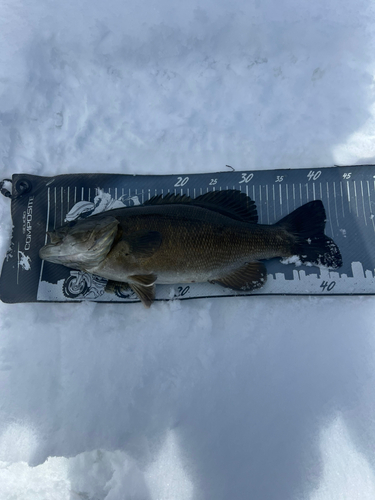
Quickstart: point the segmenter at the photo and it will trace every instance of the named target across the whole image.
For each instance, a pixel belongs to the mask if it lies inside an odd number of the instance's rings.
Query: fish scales
[[[151,256],[139,259],[135,264],[130,256],[126,256],[119,246],[115,245],[101,265],[90,270],[111,279],[131,273],[157,273],[157,283],[176,283],[176,275],[181,282],[202,281],[217,278],[222,274],[238,266],[238,261],[268,259],[277,256],[289,256],[292,238],[282,229],[271,226],[244,223],[206,209],[190,206],[166,206],[131,208],[126,216],[117,215],[123,238],[139,231],[156,231],[160,233],[162,242],[160,248]]]

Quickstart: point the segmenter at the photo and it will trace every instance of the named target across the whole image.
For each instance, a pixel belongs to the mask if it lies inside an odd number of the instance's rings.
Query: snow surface
[[[176,500],[228,499],[295,500],[375,499],[375,372],[374,297],[256,297],[157,303],[148,311],[141,305],[70,304],[0,304],[0,499]],[[375,162],[375,9],[368,0],[277,0],[174,2],[167,0],[89,0],[46,1],[2,0],[0,14],[0,126],[1,172],[5,178],[16,172],[44,175],[73,172],[165,173],[214,172],[229,164],[238,169],[292,168]],[[0,197],[0,257],[4,257],[11,234],[9,200]]]

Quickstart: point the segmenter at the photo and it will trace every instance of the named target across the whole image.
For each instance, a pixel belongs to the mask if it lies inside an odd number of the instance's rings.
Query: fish
[[[147,308],[155,299],[156,284],[196,283],[203,282],[217,283],[233,290],[249,292],[258,289],[267,282],[266,259],[296,257],[303,263],[336,269],[342,266],[342,258],[339,248],[325,233],[326,214],[322,200],[307,202],[272,225],[259,224],[256,203],[244,193],[236,190],[210,192],[194,198],[177,194],[157,195],[140,205],[114,209],[69,223],[48,233],[50,242],[39,250],[40,259],[90,273],[108,279],[112,286],[114,282],[131,288]]]

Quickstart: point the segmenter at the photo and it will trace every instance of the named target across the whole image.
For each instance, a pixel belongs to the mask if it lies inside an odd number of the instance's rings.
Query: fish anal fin
[[[220,277],[210,282],[217,283],[225,287],[241,291],[251,291],[260,288],[265,284],[267,277],[267,273],[265,265],[257,261],[246,263],[229,274]]]
[[[155,298],[155,284],[156,276],[152,274],[148,275],[135,275],[129,276],[129,284],[138,297],[146,307],[150,307],[153,302]]]

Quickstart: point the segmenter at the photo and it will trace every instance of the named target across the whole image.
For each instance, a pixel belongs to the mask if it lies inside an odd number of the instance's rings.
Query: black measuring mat
[[[242,295],[333,294],[375,294],[375,165],[361,165],[319,169],[302,169],[222,172],[205,174],[167,175],[75,174],[46,177],[18,174],[12,177],[11,211],[13,226],[11,245],[4,261],[0,282],[0,299],[7,303],[46,301],[64,302],[82,300],[92,300],[102,302],[131,302],[139,301],[131,289],[116,289],[113,294],[105,291],[106,279],[41,260],[38,255],[39,249],[48,241],[45,233],[78,218],[82,218],[115,208],[139,205],[156,195],[171,193],[186,195],[194,198],[211,191],[234,189],[247,194],[256,204],[259,224],[273,224],[302,205],[313,200],[322,200],[327,218],[325,233],[335,241],[342,255],[344,265],[335,271],[322,267],[281,263],[281,259],[265,260],[268,276],[265,286],[252,292],[237,292],[211,283],[194,283],[156,286],[156,300],[163,300]],[[8,191],[2,187],[2,194],[9,195]]]

